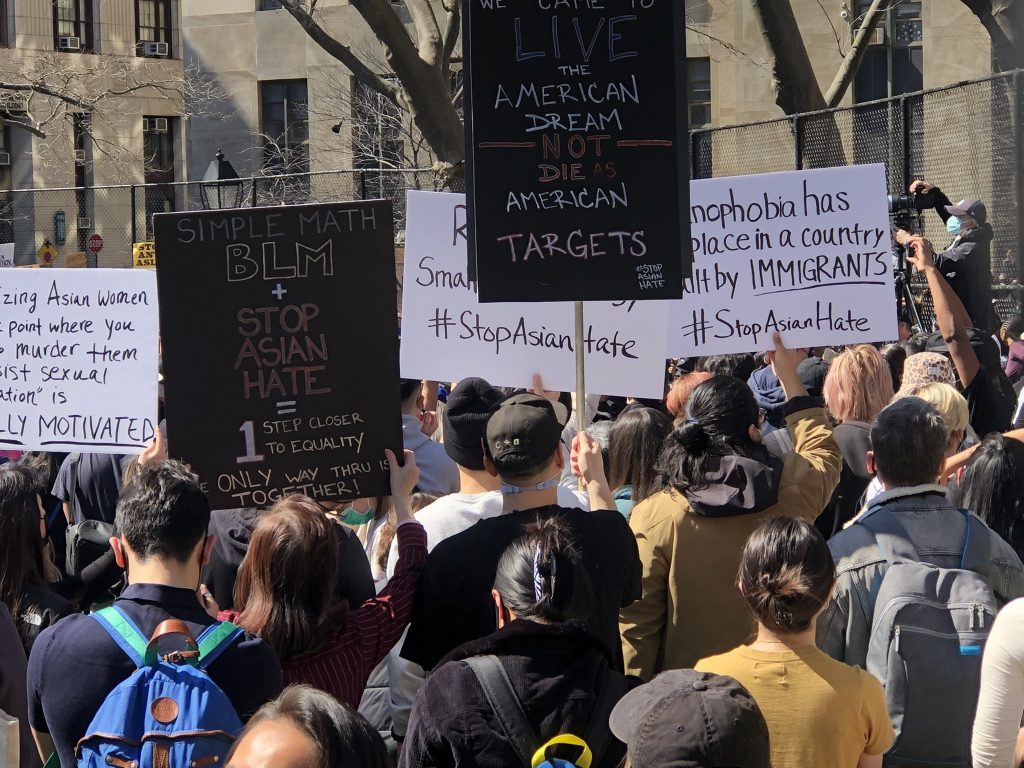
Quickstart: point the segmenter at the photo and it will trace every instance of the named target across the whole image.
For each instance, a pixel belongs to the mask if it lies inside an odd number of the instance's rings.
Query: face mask
[[[956,216],[952,216],[946,221],[946,226],[948,233],[955,236],[960,233],[962,226],[961,220]]]
[[[344,523],[351,526],[357,526],[362,525],[372,520],[374,516],[374,510],[371,506],[366,512],[360,512],[350,506],[338,513],[339,519]]]

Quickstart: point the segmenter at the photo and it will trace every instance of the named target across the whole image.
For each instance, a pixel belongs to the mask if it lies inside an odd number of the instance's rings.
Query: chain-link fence
[[[1020,311],[1016,288],[1024,254],[1024,70],[942,88],[845,108],[729,127],[696,131],[691,134],[691,177],[701,178],[869,163],[885,163],[890,193],[903,194],[912,180],[921,177],[941,187],[953,199],[976,197],[985,200],[995,232],[992,263],[999,313],[1005,318]],[[93,266],[131,266],[132,244],[152,238],[152,217],[156,212],[204,209],[202,182],[168,184],[13,191],[0,198],[0,242],[14,242],[16,263],[34,263],[45,240],[56,245],[55,265],[61,266],[70,257]],[[241,179],[236,203],[247,206],[294,204],[380,198],[393,200],[398,236],[404,231],[406,190],[436,190],[441,183],[432,169],[404,170],[367,169]],[[941,248],[946,234],[940,219],[926,210],[922,219],[924,233]]]
[[[911,181],[920,177],[940,187],[954,201],[975,196],[986,203],[995,235],[992,250],[992,269],[998,311],[1004,319],[1021,311],[1018,287],[1024,253],[1024,70],[852,107],[729,127],[696,131],[691,136],[691,177],[700,178],[884,162],[890,194],[905,194]],[[928,209],[922,215],[923,232],[941,249],[949,241],[941,219]]]

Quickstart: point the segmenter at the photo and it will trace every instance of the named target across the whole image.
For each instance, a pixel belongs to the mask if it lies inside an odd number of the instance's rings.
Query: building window
[[[165,57],[172,55],[172,33],[174,16],[173,7],[173,0],[136,0],[136,38],[138,42],[138,56]]]
[[[12,177],[11,132],[11,126],[5,125],[0,128],[0,242],[6,243],[14,242]]]
[[[70,52],[90,52],[93,48],[93,0],[53,0],[53,27],[55,48],[59,51]]]
[[[153,239],[153,214],[176,211],[175,162],[175,138],[177,134],[177,121],[174,117],[146,116],[143,120],[144,157],[144,180],[146,185],[155,185],[145,187],[146,239]]]
[[[9,4],[8,0],[0,0],[0,47],[11,47],[11,41],[9,21],[8,15],[9,11]]]
[[[261,131],[264,143],[263,163],[264,171],[272,173],[306,173],[309,169],[308,132],[308,101],[307,80],[268,81],[261,83]]]
[[[687,22],[692,23],[709,23],[711,15],[709,0],[685,0],[685,13]]]
[[[405,152],[403,114],[399,108],[382,95],[353,77],[351,82],[353,127],[352,134],[353,166],[357,169],[378,172],[361,174],[363,197],[391,197],[389,181],[394,179],[394,174],[381,173],[379,169],[400,169],[406,167]]]
[[[711,105],[712,99],[710,58],[689,58],[687,62],[687,73],[690,129],[709,127],[712,121],[712,114]]]
[[[923,35],[922,2],[905,0],[886,11],[878,24],[873,42],[866,53],[856,78],[854,88],[855,103],[860,103],[897,96],[922,90],[924,82],[923,73]],[[857,7],[858,19],[862,17],[870,5],[870,0],[858,0]]]
[[[280,0],[259,0],[258,5],[258,10],[263,11],[280,9],[282,6]]]

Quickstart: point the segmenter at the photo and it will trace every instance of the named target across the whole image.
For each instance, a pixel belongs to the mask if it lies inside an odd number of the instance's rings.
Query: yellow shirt
[[[770,731],[772,768],[856,768],[861,754],[878,755],[889,749],[895,738],[880,682],[867,671],[834,660],[815,647],[802,648],[797,651],[767,652],[741,646],[727,653],[703,659],[696,666],[696,670],[730,676],[743,684],[758,703]]]

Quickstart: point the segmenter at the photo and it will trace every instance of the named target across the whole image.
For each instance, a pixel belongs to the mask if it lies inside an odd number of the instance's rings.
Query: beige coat
[[[794,452],[785,456],[776,504],[761,512],[723,517],[707,517],[696,514],[682,494],[668,489],[634,507],[629,524],[635,535],[643,568],[643,597],[621,611],[620,622],[626,671],[648,681],[663,670],[692,667],[699,659],[728,650],[748,640],[755,623],[737,588],[737,576],[745,540],[764,519],[779,515],[798,517],[813,522],[826,506],[839,480],[843,460],[823,408],[812,408],[791,414],[786,420],[795,444]]]

